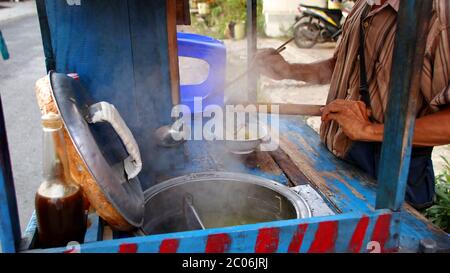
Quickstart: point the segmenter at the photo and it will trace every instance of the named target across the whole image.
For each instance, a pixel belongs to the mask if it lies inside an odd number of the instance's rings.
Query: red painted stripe
[[[176,253],[178,249],[179,245],[179,240],[177,239],[166,239],[162,241],[159,248],[159,252],[162,253]]]
[[[277,251],[279,240],[279,229],[277,228],[263,228],[259,230],[256,242],[255,248],[255,252],[258,253],[273,253]]]
[[[309,224],[300,224],[297,228],[296,232],[295,232],[288,248],[288,252],[291,253],[299,253],[300,249],[301,246],[303,241],[304,235],[307,229],[308,225]]]
[[[353,253],[359,253],[361,249],[367,229],[369,223],[369,219],[367,216],[363,216],[359,221],[355,229],[348,247],[349,251]]]
[[[390,231],[391,215],[389,214],[385,214],[379,216],[375,224],[375,225],[371,240],[379,243],[381,248],[381,252],[386,252],[389,250],[385,249],[385,245],[388,240],[390,235]]]
[[[313,241],[308,252],[313,253],[326,253],[333,252],[335,248],[335,244],[337,236],[338,230],[338,223],[336,221],[332,221],[328,222],[320,222]]]
[[[207,241],[205,251],[207,253],[222,253],[227,252],[231,244],[231,239],[229,235],[224,233],[222,234],[213,234],[209,235]]]
[[[130,244],[126,243],[119,245],[119,253],[136,253],[138,248],[137,244],[132,243]]]

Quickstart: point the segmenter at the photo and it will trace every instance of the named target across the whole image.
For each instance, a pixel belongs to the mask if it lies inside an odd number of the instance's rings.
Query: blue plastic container
[[[189,33],[177,33],[178,43],[178,55],[181,57],[189,57],[203,60],[209,64],[209,73],[206,80],[200,84],[190,85],[182,85],[180,91],[181,103],[188,106],[194,113],[194,97],[201,97],[203,109],[196,109],[198,113],[203,110],[205,106],[213,104],[223,105],[226,70],[226,49],[223,42],[206,36]]]

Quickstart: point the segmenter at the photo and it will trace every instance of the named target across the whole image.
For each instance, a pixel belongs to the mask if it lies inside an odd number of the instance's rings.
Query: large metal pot
[[[145,234],[159,234],[184,231],[203,228],[214,228],[283,220],[311,217],[311,212],[306,202],[297,194],[288,188],[274,181],[251,175],[235,173],[213,172],[188,175],[168,180],[153,187],[145,192],[145,207],[144,224],[141,231]]]

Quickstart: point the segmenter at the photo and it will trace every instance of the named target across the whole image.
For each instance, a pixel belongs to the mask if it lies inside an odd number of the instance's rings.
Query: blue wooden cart
[[[154,129],[171,122],[170,111],[179,98],[174,45],[176,39],[173,0],[95,0],[83,1],[38,0],[37,5],[45,51],[47,68],[62,73],[78,72],[81,82],[96,101],[106,100],[114,104],[124,115],[133,132],[140,130],[136,138],[149,162],[155,159],[175,163],[157,168],[149,164],[141,175],[142,187],[147,188],[157,182],[157,176],[170,177],[207,171],[222,171],[246,173],[271,179],[287,186],[307,185],[316,190],[333,213],[324,216],[205,230],[135,237],[125,233],[112,231],[95,213],[89,216],[91,224],[86,234],[84,243],[76,249],[84,253],[95,252],[225,253],[322,252],[420,252],[450,251],[450,237],[430,223],[415,210],[403,202],[411,150],[411,138],[415,120],[414,107],[418,89],[419,69],[424,50],[423,35],[432,1],[401,1],[398,22],[398,32],[394,55],[390,100],[387,112],[385,141],[383,145],[379,178],[377,183],[350,165],[334,157],[321,143],[317,134],[299,116],[280,116],[280,148],[273,152],[257,152],[248,157],[234,159],[233,164],[222,164],[225,157],[216,155],[211,143],[198,141],[189,142],[174,150],[159,149],[145,137]],[[37,233],[34,216],[25,231],[21,234],[3,114],[0,110],[0,138],[1,160],[0,193],[0,239],[2,252],[72,252],[68,248],[36,249],[34,242]],[[249,57],[256,50],[255,19],[256,0],[248,0]],[[256,79],[250,79],[250,86]]]

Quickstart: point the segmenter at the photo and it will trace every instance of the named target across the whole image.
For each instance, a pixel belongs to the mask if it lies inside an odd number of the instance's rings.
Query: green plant
[[[444,172],[436,176],[436,203],[430,208],[425,211],[425,216],[429,219],[436,225],[448,233],[450,232],[450,163],[447,159],[443,158],[446,164]]]
[[[199,33],[221,39],[223,39],[225,30],[230,22],[234,22],[237,23],[246,21],[247,17],[246,0],[215,0],[213,1],[208,1],[210,4],[211,13],[206,20],[199,20],[196,18],[192,18],[193,25]],[[262,0],[259,0],[257,4],[257,27],[259,35],[264,35],[264,28],[265,24],[264,17],[262,14]]]

